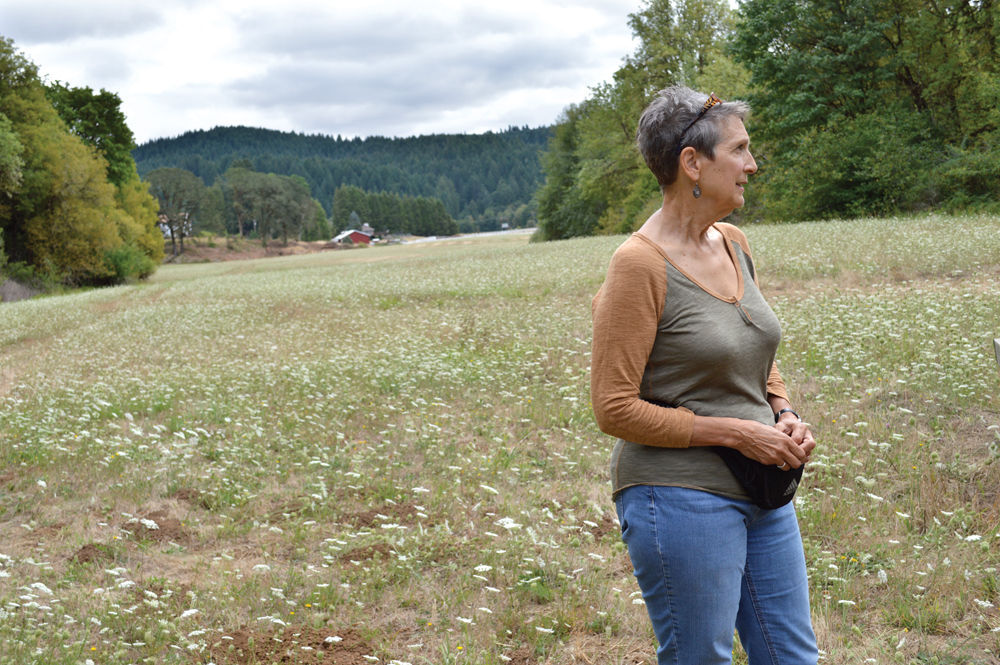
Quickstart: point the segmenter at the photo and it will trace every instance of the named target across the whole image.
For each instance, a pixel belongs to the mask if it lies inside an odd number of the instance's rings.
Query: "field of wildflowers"
[[[502,236],[259,260],[162,267],[150,282],[0,306],[0,665],[168,663],[502,664],[653,663],[654,640],[615,522],[606,473],[611,440],[596,429],[589,406],[590,302],[621,236],[539,244]],[[1000,219],[932,217],[747,227],[763,288],[784,326],[778,360],[797,406],[820,442],[796,500],[811,574],[813,612],[824,663],[1000,664],[1000,379],[991,340],[1000,336]]]

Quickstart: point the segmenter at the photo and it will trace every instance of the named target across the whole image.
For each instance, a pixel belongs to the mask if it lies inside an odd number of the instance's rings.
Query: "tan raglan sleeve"
[[[778,370],[776,363],[773,363],[769,374],[767,385],[767,392],[768,396],[776,396],[787,400],[788,399],[786,386]],[[716,223],[716,227],[730,240],[736,241],[747,255],[752,259],[752,255],[749,246],[748,240],[743,232],[736,226],[726,223]],[[754,271],[754,282],[759,285],[756,269]]]
[[[592,300],[593,332],[591,374],[591,396],[594,413],[600,429],[610,435],[640,444],[663,447],[686,447],[690,445],[694,414],[687,408],[665,408],[639,399],[639,391],[646,364],[655,339],[667,289],[665,259],[650,242],[635,234],[617,250],[611,261],[605,282]]]

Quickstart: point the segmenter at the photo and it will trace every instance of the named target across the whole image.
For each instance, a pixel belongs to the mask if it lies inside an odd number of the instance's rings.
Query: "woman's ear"
[[[693,182],[699,182],[700,174],[701,161],[697,152],[692,146],[686,146],[681,152],[679,156],[679,169],[684,172],[687,177]]]

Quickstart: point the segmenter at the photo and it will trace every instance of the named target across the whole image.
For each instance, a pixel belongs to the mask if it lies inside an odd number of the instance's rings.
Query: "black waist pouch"
[[[753,503],[762,508],[771,509],[780,507],[791,501],[800,482],[804,469],[804,465],[796,469],[780,470],[777,466],[764,464],[746,457],[735,449],[721,446],[712,446],[713,451],[719,455],[747,493]]]
[[[774,509],[782,506],[791,501],[800,482],[804,469],[804,464],[797,469],[780,470],[774,465],[767,465],[751,459],[734,449],[722,446],[713,446],[712,450],[719,455],[755,505],[767,509]],[[673,408],[673,405],[647,398],[641,399],[661,407]]]

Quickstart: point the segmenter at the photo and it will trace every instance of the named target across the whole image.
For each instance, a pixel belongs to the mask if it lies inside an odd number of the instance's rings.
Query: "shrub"
[[[155,269],[155,264],[150,257],[134,246],[125,244],[106,252],[105,260],[112,275],[111,282],[116,283],[130,282],[148,277]]]

